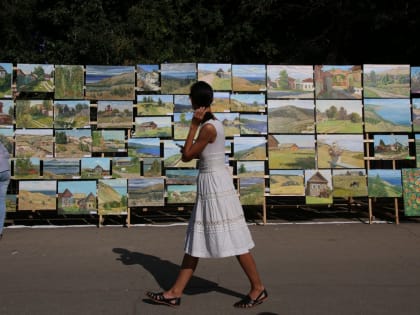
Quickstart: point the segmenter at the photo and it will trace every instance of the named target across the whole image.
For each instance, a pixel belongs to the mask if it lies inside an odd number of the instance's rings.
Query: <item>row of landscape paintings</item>
[[[41,210],[53,210],[57,209],[60,214],[127,214],[128,208],[135,207],[165,206],[165,198],[167,204],[194,203],[196,196],[196,182],[197,170],[167,170],[166,179],[162,177],[124,179],[126,178],[89,180],[30,180],[20,181],[18,198],[14,195],[8,195],[7,201],[8,211]],[[363,169],[341,170],[280,170],[270,171],[269,182],[270,195],[287,196],[305,196],[306,204],[332,204],[334,197],[367,197],[396,198],[403,197],[406,216],[420,216],[420,168],[399,170],[371,169],[367,172]],[[243,205],[263,205],[266,188],[261,163],[251,162],[240,162],[238,168],[240,198]]]
[[[236,135],[265,135],[269,133],[305,134],[324,133],[402,132],[420,132],[420,98],[406,99],[365,99],[363,105],[361,100],[280,100],[268,100],[266,106],[264,94],[240,94],[216,93],[212,109],[216,116],[224,125],[226,137],[232,137]],[[134,137],[162,137],[180,139],[185,139],[192,116],[191,105],[188,97],[181,95],[141,95],[135,104],[131,101],[100,101],[94,106],[85,100],[75,101],[27,100],[0,100],[0,128],[35,129],[46,129],[50,128],[61,129],[89,128],[94,127],[101,129],[130,129]],[[96,108],[96,113],[91,115],[91,108]]]
[[[412,67],[407,64],[391,64],[387,65],[375,64],[353,65],[262,65],[203,63],[178,63],[152,64],[139,64],[135,66],[73,65],[58,65],[17,63],[15,67],[12,63],[0,63],[0,98],[13,98],[12,84],[16,84],[16,93],[54,93],[54,99],[124,100],[134,100],[137,92],[157,92],[163,94],[188,94],[190,85],[199,79],[211,84],[215,91],[254,92],[266,92],[268,99],[353,99],[372,98],[409,98],[411,94],[420,93],[420,67]]]

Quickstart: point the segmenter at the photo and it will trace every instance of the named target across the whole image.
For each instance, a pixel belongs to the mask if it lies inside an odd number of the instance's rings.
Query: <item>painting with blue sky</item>
[[[255,114],[240,114],[240,131],[241,135],[263,135],[267,134],[267,115]]]
[[[97,214],[97,204],[96,200],[97,194],[97,185],[96,181],[92,180],[85,180],[61,181],[59,180],[57,185],[58,201],[58,213],[61,214],[71,215],[90,214]]]
[[[163,178],[140,178],[136,179],[128,179],[128,206],[132,207],[164,206],[165,197],[165,184]]]
[[[159,64],[137,64],[137,84],[139,91],[144,92],[142,91],[151,92],[156,92],[160,90],[160,85]]]
[[[227,112],[225,113],[214,113],[214,115],[218,120],[222,122],[224,130],[225,137],[227,138],[231,138],[235,136],[239,136],[240,134],[240,128],[239,113],[233,113]]]
[[[190,87],[193,83],[197,81],[197,71],[195,63],[166,63],[161,65],[161,90],[162,94],[189,94]]]
[[[50,92],[54,92],[54,65],[42,64],[26,64],[18,63],[16,73],[16,88],[18,92],[40,92],[44,93]]]
[[[368,169],[368,197],[402,197],[402,177],[400,169],[396,170],[388,169]]]
[[[374,155],[375,159],[390,160],[404,160],[410,158],[409,149],[409,140],[408,135],[388,135],[374,134]]]
[[[26,180],[24,181],[19,181],[19,187],[18,210],[28,210],[32,211],[45,210],[56,210],[56,202],[57,182],[54,180]]]
[[[98,214],[103,215],[123,215],[127,214],[127,179],[119,178],[121,179],[99,179],[98,182],[97,194],[98,196]]]
[[[213,90],[218,91],[228,91],[232,90],[232,75],[231,70],[232,64],[219,64],[201,63],[197,63],[198,75],[198,80],[206,82],[212,86]]]
[[[43,178],[50,179],[73,179],[80,178],[80,160],[76,158],[56,159],[43,159]]]
[[[415,132],[419,132],[420,130],[420,98],[412,98],[412,115],[413,131]]]
[[[125,143],[125,130],[92,130],[92,152],[126,152]]]
[[[216,92],[218,91],[214,92],[213,102],[211,106],[212,112],[229,112],[230,110],[230,97],[231,93],[229,92]]]
[[[153,137],[168,138],[172,137],[172,118],[169,116],[148,116],[144,117],[135,117],[135,137]]]
[[[137,97],[137,102],[136,106],[137,110],[136,116],[144,116],[165,115],[171,115],[174,110],[174,95],[157,95],[149,94],[145,95],[140,93]]]
[[[247,92],[266,91],[266,67],[264,64],[260,65],[258,64],[254,65],[236,64],[232,64],[232,90],[236,92]]]
[[[161,157],[160,148],[160,138],[153,137],[155,138],[132,138],[128,139],[128,156],[133,157]]]
[[[398,64],[363,64],[363,98],[410,98],[410,65]]]
[[[170,204],[191,204],[195,202],[196,198],[196,194],[197,188],[196,184],[191,184],[193,185],[168,185],[166,186],[167,194],[167,203]]]
[[[265,94],[261,93],[256,94],[246,93],[235,93],[231,95],[231,111],[240,112],[265,112],[266,104]]]
[[[362,99],[362,69],[361,65],[315,65],[314,69],[315,89],[315,97],[318,99]]]
[[[239,178],[250,177],[264,177],[265,173],[265,161],[237,161],[236,166],[236,173]]]
[[[411,69],[411,93],[414,94],[420,94],[420,66],[413,66],[409,69]]]
[[[363,105],[361,100],[316,100],[316,125],[317,133],[363,133],[363,116],[362,109]]]
[[[196,167],[197,159],[194,159],[189,162],[182,162],[180,148],[175,144],[184,145],[184,141],[164,140],[163,139],[164,145],[164,165],[166,168],[171,167],[185,167],[194,168]]]
[[[411,132],[412,127],[411,124],[411,105],[409,99],[364,99],[364,110],[365,132]]]
[[[237,160],[266,160],[266,145],[267,141],[265,137],[261,136],[262,137],[255,136],[253,137],[234,137],[234,158]]]
[[[298,65],[294,66],[290,65],[267,65],[267,98],[272,99],[290,98],[297,99],[314,99],[314,89],[313,66],[305,65]]]
[[[54,128],[90,128],[90,102],[87,100],[54,100]]]
[[[111,158],[105,157],[88,157],[86,158],[81,158],[81,177],[85,179],[96,179],[110,177],[111,173]]]
[[[313,100],[268,100],[268,133],[297,133],[302,134],[315,132],[315,122],[314,109],[315,105]]]

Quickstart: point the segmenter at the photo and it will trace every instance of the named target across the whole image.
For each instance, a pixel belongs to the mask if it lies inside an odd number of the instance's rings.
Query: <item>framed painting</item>
[[[127,213],[128,199],[127,190],[127,179],[119,178],[121,179],[99,179],[97,188],[98,202],[98,214],[103,215],[126,215]]]
[[[13,94],[12,92],[13,74],[13,64],[11,63],[0,63],[0,98],[12,98]]]
[[[198,80],[207,82],[208,84],[212,86],[213,90],[218,91],[232,91],[232,73],[231,69],[232,65],[231,64],[207,63],[197,63],[198,76]]]
[[[364,99],[364,112],[365,132],[411,132],[412,128],[411,123],[411,107],[409,99]]]
[[[86,89],[85,94],[87,99],[92,100],[135,100],[135,68],[132,66],[117,66],[95,65],[86,65],[86,77],[85,81],[86,85]]]
[[[55,129],[55,158],[67,158],[86,157],[90,157],[91,155],[92,140],[91,129]]]
[[[158,177],[162,175],[162,162],[161,158],[143,158],[142,161],[142,170],[141,174],[145,177]]]
[[[211,109],[213,113],[220,112],[229,112],[230,110],[230,92],[214,92],[213,101],[212,106],[211,104]]]
[[[0,128],[13,128],[14,124],[14,107],[13,100],[5,100],[1,99],[0,102]]]
[[[214,115],[218,120],[222,122],[225,136],[227,138],[231,138],[235,136],[239,136],[240,134],[240,126],[239,113],[214,113]]]
[[[138,157],[112,157],[112,177],[115,178],[127,178],[129,179],[134,178],[138,178],[140,175],[140,161]]]
[[[168,115],[172,115],[174,110],[174,99],[173,95],[150,95],[152,94],[145,95],[137,95],[137,105],[136,103],[137,111],[137,116],[151,116]]]
[[[420,216],[420,168],[410,168],[408,169],[402,169],[402,182],[403,188],[404,210],[404,214],[407,216]]]
[[[305,65],[298,65],[294,66],[290,65],[267,65],[267,95],[268,99],[280,99],[284,98],[293,99],[314,99],[314,81],[313,66]]]
[[[333,197],[349,198],[352,197],[364,197],[368,196],[367,180],[366,173],[366,169],[351,169],[347,170],[339,169],[333,169],[332,172],[333,193]]]
[[[15,132],[15,157],[19,158],[32,157],[44,158],[53,157],[53,148],[54,144],[53,129],[16,129]]]
[[[266,91],[266,66],[261,64],[251,65],[253,64],[232,64],[232,90],[236,92],[257,92]]]
[[[72,215],[95,214],[97,213],[97,185],[96,181],[92,180],[82,180],[60,181],[59,179],[57,191],[58,195],[58,205],[57,209],[59,214]]]
[[[160,91],[160,76],[159,74],[160,70],[158,64],[137,64],[137,86],[140,92],[156,92]]]
[[[374,159],[391,160],[404,160],[410,158],[409,149],[409,142],[408,135],[391,135],[373,134],[374,142]]]
[[[161,90],[162,94],[189,94],[191,85],[197,81],[197,71],[195,63],[166,63],[161,65]]]
[[[97,127],[99,128],[128,129],[133,127],[133,101],[98,101],[97,110]]]
[[[265,112],[266,105],[265,94],[260,93],[256,94],[244,93],[240,94],[236,93],[231,95],[231,111],[238,112]]]
[[[238,180],[239,182],[240,201],[242,205],[263,205],[265,201],[265,179],[261,177],[243,177]]]
[[[84,65],[55,65],[55,71],[54,75],[55,83],[54,81],[55,86],[54,97],[56,100],[61,99],[84,99]]]
[[[198,169],[166,169],[165,173],[166,179],[166,184],[169,185],[192,185],[196,184],[198,172]]]
[[[54,65],[40,64],[28,64],[18,63],[16,73],[16,86],[17,92],[54,92]]]
[[[161,157],[160,142],[160,138],[129,138],[128,141],[128,156],[131,157],[145,158],[152,157]]]
[[[43,178],[50,179],[76,179],[80,178],[80,160],[76,158],[68,158],[64,159],[43,159]]]
[[[315,131],[315,122],[314,109],[315,105],[313,100],[268,100],[268,133],[288,133],[309,134],[313,134]]]
[[[236,166],[236,173],[238,177],[238,178],[255,177],[264,177],[265,175],[265,161],[237,161]]]
[[[125,130],[92,130],[92,152],[126,152],[125,141]]]
[[[16,100],[16,128],[53,128],[53,102],[49,98],[44,100]]]
[[[245,161],[254,160],[262,160],[262,161],[266,160],[267,146],[267,139],[264,137],[254,136],[252,137],[234,137],[234,158],[237,160],[247,160]]]
[[[168,138],[172,138],[173,134],[172,133],[172,117],[168,116],[148,116],[144,117],[135,117],[135,130],[134,137],[151,137]]]
[[[90,102],[86,100],[56,100],[54,103],[54,128],[60,129],[61,128],[65,129],[82,128],[90,128]]]
[[[416,132],[420,132],[420,98],[412,98],[412,123],[413,131]]]
[[[363,114],[362,112],[363,108],[361,100],[316,100],[316,127],[317,133],[363,133]]]
[[[40,170],[40,159],[38,158],[34,158],[29,157],[25,158],[16,158],[14,161],[14,165],[13,163],[14,170],[13,174],[15,179],[39,179],[41,173]]]
[[[410,66],[402,64],[401,65],[369,64],[365,64],[363,67],[363,98],[410,98]]]
[[[305,196],[304,170],[269,170],[269,189],[270,195],[277,196],[275,195],[284,196]]]
[[[18,208],[19,211],[26,210],[34,211],[51,210],[56,210],[56,202],[57,182],[54,180],[26,180],[24,181],[19,181]]]
[[[368,197],[402,197],[402,177],[400,169],[396,170],[388,169],[368,169]]]
[[[315,135],[288,135],[270,134],[268,137],[268,153],[269,169],[308,169],[315,168]]]
[[[240,114],[239,118],[240,124],[240,134],[243,135],[266,135],[267,133],[267,115],[265,114]]]
[[[192,184],[194,185],[168,185],[166,186],[167,194],[167,203],[170,204],[191,204],[195,202],[196,198],[196,192],[197,188],[196,184]]]
[[[81,179],[94,179],[109,178],[111,175],[111,159],[106,157],[97,158],[95,157],[88,157],[84,158],[81,158]]]
[[[181,158],[182,156],[180,149],[181,148],[176,145],[184,145],[184,141],[164,140],[163,139],[164,147],[164,158],[163,160],[164,164],[164,168],[177,167],[195,168],[197,163],[197,159],[194,159],[188,162],[182,162]]]
[[[160,206],[164,206],[165,200],[165,187],[163,178],[140,178],[136,179],[128,179],[128,207],[137,207]]]
[[[333,204],[333,194],[332,177],[331,170],[306,169],[304,172],[305,176],[305,200],[306,204]]]

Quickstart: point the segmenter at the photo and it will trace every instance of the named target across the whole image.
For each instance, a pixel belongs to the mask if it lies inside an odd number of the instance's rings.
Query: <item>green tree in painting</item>
[[[289,86],[288,83],[288,74],[286,70],[281,70],[279,76],[279,88],[285,90],[286,88],[287,90]]]

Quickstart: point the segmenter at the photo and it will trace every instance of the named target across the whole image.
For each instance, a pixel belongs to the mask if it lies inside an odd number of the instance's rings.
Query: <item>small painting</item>
[[[364,110],[365,132],[411,132],[411,107],[409,99],[364,99]]]
[[[148,94],[150,95],[137,95],[137,116],[148,116],[171,115],[174,110],[174,99],[173,95],[154,95]]]
[[[253,92],[266,91],[266,65],[252,65],[238,64],[236,65],[232,65],[232,90],[236,92]]]
[[[0,128],[13,128],[14,113],[14,109],[13,100],[0,100]],[[0,76],[0,80],[1,82],[1,78]]]
[[[15,132],[15,157],[19,158],[32,157],[46,158],[47,157],[53,157],[53,146],[54,142],[53,131],[52,129],[16,129]]]
[[[362,67],[359,65],[315,65],[314,69],[315,85],[315,95],[317,99],[332,99],[336,100],[341,99],[362,99]]]
[[[27,158],[18,158],[14,160],[14,170],[13,174],[15,179],[38,179],[40,176],[40,159],[38,158],[33,158],[29,157]]]
[[[92,130],[92,152],[126,152],[125,143],[125,130]]]
[[[90,100],[135,100],[135,68],[132,66],[116,66],[94,65],[86,65],[86,98]]]
[[[194,159],[188,162],[182,162],[181,158],[182,156],[180,149],[176,144],[183,145],[184,145],[184,141],[163,140],[164,144],[164,166],[165,168],[174,167],[185,167],[194,168],[196,167],[197,159]]]
[[[80,178],[80,160],[75,158],[68,158],[64,159],[43,159],[43,178],[50,179],[75,179]]]
[[[142,175],[145,177],[158,177],[162,175],[162,163],[161,158],[143,158],[142,161]]]
[[[408,135],[388,135],[374,134],[374,155],[375,159],[390,160],[404,160],[410,158],[409,153],[409,142]]]
[[[420,216],[420,168],[413,169],[415,168],[411,168],[409,169],[402,169],[402,182],[403,188],[404,210],[404,214],[407,216]]]
[[[189,94],[191,85],[197,81],[197,71],[195,63],[166,63],[161,65],[161,90],[162,94]]]
[[[332,177],[331,170],[306,169],[304,173],[305,175],[305,200],[306,204],[333,204],[333,194]]]
[[[56,210],[56,198],[57,182],[54,180],[29,180],[27,181],[19,181],[18,208],[19,211],[24,210],[36,211],[41,210]]]
[[[0,128],[0,139],[1,143],[5,146],[9,153],[11,157],[14,156],[14,144],[15,140],[14,139],[14,135],[15,131],[11,128]]]
[[[63,101],[56,100],[54,103],[54,128],[72,129],[75,128],[90,128],[90,102],[86,100],[61,100]]]
[[[272,135],[268,135],[268,149],[269,169],[308,169],[315,168],[315,135],[282,135],[274,134]]]
[[[97,188],[98,200],[98,214],[103,215],[127,215],[127,179],[119,179],[99,179]]]
[[[92,138],[91,133],[91,129],[55,129],[55,157],[60,158],[90,157],[91,155]]]
[[[214,92],[213,102],[211,106],[211,109],[213,113],[220,112],[229,112],[230,110],[230,92]]]
[[[134,178],[138,178],[140,175],[140,162],[138,157],[112,157],[112,177],[115,178],[127,178],[129,179]]]
[[[316,125],[317,133],[363,133],[363,127],[362,100],[316,100]]]
[[[16,87],[18,92],[54,92],[54,65],[38,64],[19,64],[18,62],[16,73]]]
[[[193,112],[182,112],[180,113],[174,113],[174,139],[182,140],[186,140],[190,127],[193,114]]]
[[[177,113],[186,112],[193,112],[190,99],[188,95],[174,95],[174,112],[179,112]]]
[[[196,198],[196,192],[197,188],[196,184],[192,185],[167,185],[167,203],[170,204],[191,204],[195,202]]]
[[[402,197],[402,183],[401,170],[383,169],[368,169],[368,197]]]
[[[420,98],[412,98],[412,115],[413,131],[415,132],[419,132],[420,130]]]
[[[363,86],[364,84],[363,95],[364,98],[410,98],[410,65],[395,65],[373,64],[365,64],[363,67]]]
[[[340,135],[332,134],[330,135],[317,135],[317,154],[318,168],[365,168],[364,159],[364,149],[363,134],[348,134]]]
[[[314,100],[268,100],[268,133],[288,133],[309,134],[313,134],[315,131]]]
[[[295,66],[287,65],[267,65],[267,98],[272,99],[292,98],[295,99],[314,99],[314,89],[313,66],[299,65]]]
[[[133,101],[98,101],[97,114],[97,128],[133,128]]]
[[[148,116],[144,117],[135,117],[135,132],[134,137],[149,137],[172,138],[172,121],[171,117],[167,116]]]
[[[141,92],[157,92],[160,90],[160,86],[159,65],[157,64],[137,64],[137,86]]]
[[[58,213],[68,215],[93,214],[97,214],[97,186],[96,181],[92,180],[90,181],[86,180],[60,181],[59,179],[57,193],[58,191]]]
[[[212,86],[213,90],[218,91],[228,91],[232,90],[232,77],[231,64],[220,64],[198,63],[197,67],[198,71],[198,80],[207,82],[208,84]]]
[[[169,185],[192,185],[196,184],[197,179],[198,171],[197,169],[166,169],[165,175],[166,177],[166,184]]]
[[[160,138],[129,138],[128,141],[128,156],[131,157],[145,158],[150,157],[161,157],[160,142]]]
[[[84,67],[81,65],[56,65],[55,67],[54,80],[55,88],[54,99],[73,99],[75,100],[84,98]]]
[[[236,171],[238,178],[253,177],[264,177],[265,175],[265,161],[237,161],[236,166]]]
[[[53,128],[53,104],[52,100],[16,100],[16,128]]]
[[[0,63],[0,98],[12,98],[12,92],[13,72],[13,64],[11,63]]]
[[[245,177],[239,179],[239,183],[240,201],[242,205],[263,205],[265,201],[265,179],[261,177]]]
[[[420,134],[415,134],[415,144],[416,160],[416,167],[419,168],[420,168]]]
[[[222,122],[225,136],[227,138],[231,138],[235,136],[239,136],[240,134],[240,126],[239,113],[214,113],[214,115],[218,120]]]
[[[131,207],[164,206],[165,196],[165,187],[163,178],[140,178],[136,179],[128,179],[128,206]]]
[[[420,66],[417,66],[413,67],[412,65],[411,70],[411,93],[414,94],[420,94]]]
[[[86,158],[81,158],[81,178],[86,179],[98,179],[110,177],[111,173],[111,162],[110,164],[111,159],[106,157],[88,157]]]
[[[17,195],[15,194],[7,194],[6,197],[6,212],[16,212],[17,208]]]
[[[277,196],[275,195],[284,196],[304,196],[305,192],[304,171],[302,170],[270,170],[269,175],[270,195]]]
[[[256,136],[254,137],[234,137],[234,158],[237,160],[260,160],[264,161],[266,158],[267,148],[267,141],[265,137],[260,137]]]
[[[231,95],[231,111],[240,112],[265,112],[266,105],[265,94],[260,93],[258,94],[243,93],[243,94],[236,93]]]
[[[240,134],[243,135],[266,135],[267,133],[267,115],[263,114],[264,115],[258,114],[240,114]]]
[[[333,197],[349,198],[354,197],[365,197],[368,195],[367,180],[366,173],[365,169],[351,169],[347,170],[339,169],[332,169],[333,178],[332,176],[333,188]]]

